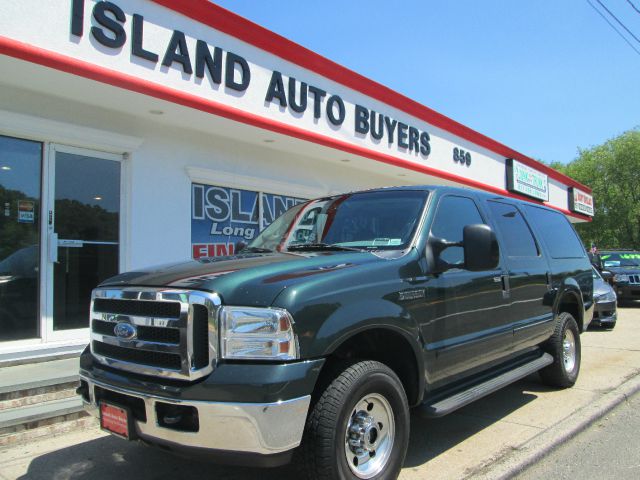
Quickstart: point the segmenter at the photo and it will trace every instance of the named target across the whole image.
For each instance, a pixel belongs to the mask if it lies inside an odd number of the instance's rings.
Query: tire
[[[398,477],[406,454],[409,437],[409,410],[406,395],[401,382],[395,373],[384,364],[374,361],[359,361],[344,366],[338,374],[329,379],[328,385],[320,392],[309,413],[301,447],[300,461],[303,472],[309,480],[358,479],[392,480]]]
[[[552,336],[543,346],[544,350],[553,356],[554,362],[548,366],[540,370],[540,374],[542,382],[550,386],[564,388],[572,387],[577,380],[580,368],[581,358],[581,347],[579,329],[576,321],[571,314],[565,312],[561,312],[558,317],[555,330]]]

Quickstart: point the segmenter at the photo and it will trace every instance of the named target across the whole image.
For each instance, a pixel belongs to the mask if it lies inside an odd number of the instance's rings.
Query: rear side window
[[[491,210],[494,219],[502,233],[504,248],[508,256],[513,257],[537,257],[539,252],[536,244],[530,229],[519,210],[513,205],[492,201],[487,201],[488,205]]]
[[[453,242],[462,242],[463,236],[463,230],[466,225],[475,224],[483,224],[484,222],[475,203],[471,198],[455,196],[446,196],[440,200],[431,230],[431,234],[437,237]],[[461,265],[464,261],[464,252],[462,247],[450,247],[443,251],[440,258],[450,264],[456,264]]]
[[[524,207],[528,217],[532,222],[540,234],[552,258],[581,258],[586,255],[585,250],[578,236],[567,218],[561,213],[532,206],[528,206]]]

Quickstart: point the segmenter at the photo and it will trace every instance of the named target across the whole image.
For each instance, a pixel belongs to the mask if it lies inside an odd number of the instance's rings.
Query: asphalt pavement
[[[640,304],[620,309],[618,324],[613,331],[597,330],[587,332],[581,336],[583,349],[581,374],[576,385],[568,390],[556,390],[543,386],[535,374],[445,417],[429,420],[412,415],[410,448],[400,478],[404,480],[477,478],[482,479],[512,478],[515,474],[539,461],[555,447],[564,443],[607,415],[615,407],[640,388]],[[292,466],[268,470],[224,466],[176,457],[169,453],[134,443],[130,443],[102,432],[96,426],[54,437],[0,449],[0,479],[95,480],[111,479],[162,480],[211,478],[229,480],[296,480],[300,477]]]
[[[515,478],[515,480],[532,480],[545,479],[566,480],[579,478],[586,479],[610,480],[636,479],[640,478],[640,443],[639,439],[640,425],[640,394],[636,393],[588,428]]]

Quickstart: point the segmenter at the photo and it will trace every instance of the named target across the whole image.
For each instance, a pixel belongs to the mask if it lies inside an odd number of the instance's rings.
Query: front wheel
[[[554,362],[539,372],[543,382],[548,385],[563,388],[567,388],[574,385],[578,377],[581,361],[581,348],[580,335],[577,323],[571,314],[564,312],[559,314],[555,331],[551,338],[543,346],[545,350],[553,356]]]
[[[374,361],[360,361],[347,367],[338,374],[320,394],[309,415],[302,444],[302,461],[306,475],[310,480],[333,479],[395,479],[399,475],[407,449],[409,434],[409,412],[407,400],[402,384],[395,373],[384,364]]]

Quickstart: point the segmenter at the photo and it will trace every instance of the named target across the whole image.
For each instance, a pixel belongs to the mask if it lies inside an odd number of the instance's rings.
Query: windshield
[[[247,248],[252,249],[262,249],[274,251],[319,248],[382,250],[391,249],[400,250],[408,247],[415,231],[428,193],[424,191],[402,190],[353,193],[314,200],[294,207],[286,212],[261,233]]]
[[[640,252],[618,252],[616,253],[602,253],[601,258],[604,263],[604,268],[613,267],[640,267]]]

